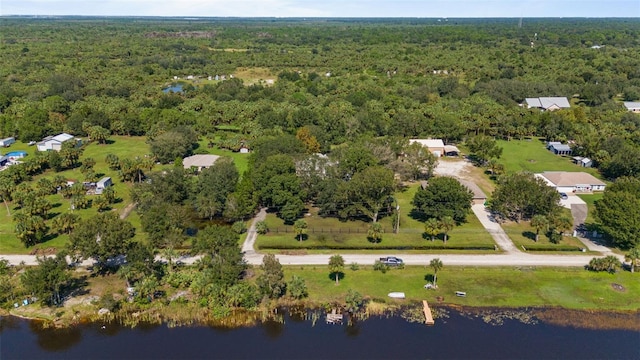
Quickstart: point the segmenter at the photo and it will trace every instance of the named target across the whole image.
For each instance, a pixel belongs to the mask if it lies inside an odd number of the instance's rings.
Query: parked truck
[[[387,256],[389,257],[382,257],[378,260],[382,263],[388,266],[398,266],[403,264],[403,260],[399,258],[391,256]]]

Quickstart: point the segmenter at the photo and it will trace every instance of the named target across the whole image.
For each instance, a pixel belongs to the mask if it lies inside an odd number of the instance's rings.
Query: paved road
[[[493,221],[483,205],[474,205],[473,210],[482,223],[488,230],[505,253],[488,255],[458,254],[407,254],[401,255],[391,252],[387,255],[400,255],[407,265],[418,265],[427,266],[432,259],[438,258],[447,265],[454,266],[543,266],[576,267],[585,266],[594,257],[582,255],[534,255],[521,252],[516,248],[497,222]],[[266,210],[262,209],[253,220],[242,248],[247,262],[253,265],[261,265],[263,255],[255,251],[254,246],[257,235],[255,228],[256,223],[264,219],[266,215]],[[309,255],[276,255],[282,265],[327,265],[331,254],[311,254]],[[372,264],[384,254],[342,254],[346,264],[354,263],[363,264]],[[0,258],[5,258],[12,264],[17,265],[23,262],[28,265],[33,265],[37,264],[35,256],[27,255],[0,255]],[[184,257],[179,260],[189,264],[195,262],[199,257]],[[92,261],[84,261],[81,266],[92,266]],[[615,255],[623,261],[623,256]],[[610,251],[605,255],[611,255]]]

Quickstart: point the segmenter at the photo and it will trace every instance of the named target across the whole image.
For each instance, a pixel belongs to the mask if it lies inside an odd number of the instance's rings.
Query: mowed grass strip
[[[374,250],[378,248],[389,248],[408,249],[414,247],[431,247],[438,249],[444,246],[442,235],[433,242],[423,237],[424,227],[423,223],[412,218],[408,214],[411,208],[410,202],[418,186],[412,186],[406,191],[399,194],[398,199],[400,206],[400,231],[396,234],[392,233],[393,226],[391,217],[386,217],[380,220],[385,232],[382,237],[382,241],[378,243],[370,242],[367,238],[367,231],[370,223],[358,220],[342,221],[333,217],[323,217],[319,215],[317,208],[309,208],[309,215],[303,218],[308,223],[307,233],[300,242],[292,225],[287,225],[272,212],[267,215],[266,222],[270,230],[268,234],[258,236],[256,245],[258,249],[326,249],[337,248],[359,250],[363,249]],[[460,225],[450,232],[446,245],[452,247],[469,248],[467,249],[481,248],[493,251],[494,242],[491,236],[482,226],[478,219],[471,212],[467,218],[468,222]]]
[[[564,236],[560,242],[556,244],[551,242],[545,233],[541,232],[537,243],[535,240],[535,228],[530,227],[530,222],[523,222],[525,221],[519,223],[513,222],[502,223],[502,227],[509,237],[521,251],[523,246],[528,249],[529,253],[535,251],[535,246],[543,246],[547,248],[556,248],[560,251],[568,246],[577,248],[576,251],[562,251],[563,254],[574,253],[582,255],[578,248],[586,248],[586,246],[577,238],[570,236]],[[544,253],[549,253],[549,251],[544,251]]]
[[[443,269],[438,272],[438,290],[427,290],[423,287],[431,278],[433,271],[430,267],[407,267],[403,269],[393,269],[384,274],[378,271],[373,271],[371,265],[364,266],[360,264],[360,270],[351,270],[349,264],[345,265],[344,276],[336,286],[327,266],[289,266],[284,268],[286,280],[290,280],[294,274],[304,279],[308,288],[310,300],[321,302],[342,301],[347,291],[353,289],[370,298],[384,299],[387,303],[407,303],[411,301],[426,300],[434,304],[438,303],[437,297],[442,297],[444,303],[471,306],[510,307],[552,306],[575,309],[640,310],[640,304],[637,300],[640,295],[640,275],[622,271],[615,274],[590,272],[580,268],[512,267],[447,267],[446,262]],[[407,300],[397,300],[386,297],[389,292],[405,292]],[[455,297],[455,291],[466,291],[467,297]],[[612,284],[622,285],[623,291],[615,290]]]
[[[546,149],[546,144],[543,139],[535,138],[528,140],[513,140],[509,141],[503,140],[498,140],[497,143],[503,150],[502,157],[498,160],[505,165],[505,170],[509,173],[524,171],[539,173],[546,171],[557,171],[586,172],[600,178],[598,171],[594,168],[584,168],[572,163],[571,156],[564,156],[556,155]]]

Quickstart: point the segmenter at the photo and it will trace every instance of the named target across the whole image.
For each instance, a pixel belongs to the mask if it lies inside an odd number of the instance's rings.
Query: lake
[[[315,322],[285,316],[284,322],[266,322],[254,327],[230,329],[201,326],[170,328],[159,325],[148,325],[131,328],[99,323],[79,326],[68,329],[42,329],[38,323],[12,317],[0,318],[0,359],[126,359],[201,358],[320,359],[451,359],[640,359],[640,332],[629,330],[591,330],[545,323],[527,324],[506,318],[501,326],[488,324],[480,317],[465,316],[451,310],[448,318],[436,320],[436,325],[431,327],[417,323],[410,323],[400,317],[373,317],[352,326],[324,324],[323,318]]]

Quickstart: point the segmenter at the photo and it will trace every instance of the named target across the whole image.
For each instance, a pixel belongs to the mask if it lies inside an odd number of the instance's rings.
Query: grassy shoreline
[[[358,270],[351,270],[347,263],[340,284],[336,285],[326,266],[284,266],[284,273],[287,280],[296,275],[304,278],[309,292],[309,298],[298,301],[286,297],[276,301],[265,302],[256,309],[235,311],[231,318],[216,319],[208,309],[200,307],[196,301],[174,302],[156,300],[149,304],[140,304],[123,302],[118,310],[103,316],[98,315],[99,303],[75,298],[75,304],[57,308],[47,308],[36,304],[1,312],[0,316],[10,315],[44,321],[48,326],[65,327],[93,321],[114,322],[127,326],[135,326],[141,322],[163,323],[169,326],[195,325],[199,324],[234,327],[251,326],[271,317],[273,310],[282,307],[308,309],[326,309],[343,307],[348,289],[360,292],[368,303],[364,311],[367,316],[373,315],[396,314],[403,309],[410,307],[417,308],[422,300],[427,300],[433,308],[453,309],[476,313],[488,312],[533,311],[547,321],[552,321],[554,311],[565,311],[575,315],[573,322],[578,323],[585,318],[584,314],[614,319],[640,316],[640,303],[636,302],[640,294],[640,282],[637,275],[622,271],[615,274],[588,272],[581,268],[515,267],[446,267],[438,272],[438,290],[426,290],[422,286],[431,279],[433,272],[429,267],[409,266],[404,269],[393,269],[384,274],[361,265]],[[121,280],[106,276],[98,283],[89,285],[90,296],[97,297],[100,290],[110,294],[116,294],[120,287],[116,286]],[[404,291],[407,299],[388,299],[387,294],[393,291]],[[455,297],[455,291],[467,291],[467,297]],[[613,288],[613,284],[621,285],[624,290]],[[612,320],[602,324],[611,327]]]

